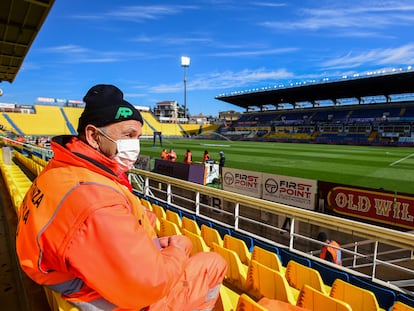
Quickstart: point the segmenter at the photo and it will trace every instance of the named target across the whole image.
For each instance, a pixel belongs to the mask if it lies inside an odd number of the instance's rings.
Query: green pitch
[[[224,140],[171,140],[165,139],[162,146],[167,149],[173,148],[177,154],[177,160],[182,162],[186,150],[190,149],[193,155],[193,161],[202,161],[203,152],[207,149],[212,159],[218,161],[220,151],[224,151],[226,159],[226,167],[298,177],[345,184],[414,194],[414,147],[383,147],[335,145],[258,142],[236,142]],[[150,156],[154,158],[159,158],[162,149],[157,142],[154,148],[152,140],[141,140],[141,154]]]

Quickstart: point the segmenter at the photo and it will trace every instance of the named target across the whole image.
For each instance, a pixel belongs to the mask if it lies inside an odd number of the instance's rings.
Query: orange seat
[[[352,308],[346,303],[337,299],[327,295],[307,285],[304,285],[300,292],[296,305],[300,307],[316,311],[352,311]]]

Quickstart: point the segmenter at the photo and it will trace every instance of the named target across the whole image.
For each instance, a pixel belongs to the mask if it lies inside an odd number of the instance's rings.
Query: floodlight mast
[[[184,73],[184,116],[185,120],[187,117],[186,96],[187,98],[186,93],[187,93],[186,89],[187,79],[186,74],[186,70],[190,65],[190,57],[185,56],[181,56],[181,66],[183,67]]]

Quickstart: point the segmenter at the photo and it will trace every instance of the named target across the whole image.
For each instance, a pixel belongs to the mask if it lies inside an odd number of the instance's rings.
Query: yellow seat
[[[219,245],[213,242],[213,251],[219,254],[226,260],[228,267],[224,280],[224,283],[229,286],[233,289],[237,289],[243,291],[245,287],[247,272],[247,266],[243,265],[238,256],[236,252]]]
[[[52,311],[79,311],[79,309],[64,299],[62,298],[61,294],[57,293],[58,292],[53,291],[46,287],[43,287],[45,292],[48,303],[51,310]]]
[[[285,268],[282,264],[277,254],[275,253],[255,245],[252,251],[251,260],[255,260],[262,264],[282,273],[284,276],[285,274]]]
[[[228,249],[235,251],[238,255],[242,263],[247,266],[249,265],[251,258],[251,254],[248,249],[246,243],[242,240],[238,238],[226,234],[224,237],[223,242],[223,246]]]
[[[352,311],[352,308],[346,303],[323,293],[307,285],[304,285],[300,292],[296,305],[303,308],[315,311]]]
[[[391,310],[389,311],[414,311],[414,308],[407,305],[399,301],[396,301],[391,308]]]
[[[210,249],[205,243],[201,236],[193,233],[186,229],[182,229],[182,234],[188,237],[191,241],[193,246],[191,251],[191,255],[193,255],[199,252],[208,252],[211,250]]]
[[[180,229],[181,231],[182,226],[182,222],[180,217],[178,213],[175,212],[168,209],[166,211],[166,219],[176,224]]]
[[[255,301],[247,295],[243,293],[239,297],[236,309],[236,311],[268,311],[268,309],[267,309],[259,304],[259,303]]]
[[[163,207],[159,205],[155,204],[152,204],[152,208],[158,219],[166,219],[166,213]]]
[[[180,235],[181,233],[181,231],[179,227],[174,223],[166,219],[160,219],[160,231],[159,236],[161,237],[165,236]]]
[[[181,220],[182,222],[182,228],[186,229],[191,232],[200,236],[201,236],[201,232],[200,228],[195,220],[189,218],[185,216],[183,216]]]
[[[150,203],[151,202],[143,198],[140,198],[141,204],[147,209],[151,211],[153,211],[152,204]]]
[[[252,259],[248,268],[246,281],[245,292],[257,300],[265,297],[286,302],[295,305],[300,291],[290,287],[283,274],[260,263],[253,259]]]
[[[219,297],[213,309],[213,311],[224,311],[235,310],[240,295],[236,292],[232,290],[224,285],[221,285],[219,295]]]
[[[209,247],[212,248],[213,248],[213,243],[215,243],[219,245],[219,246],[223,246],[223,241],[218,231],[219,230],[214,229],[203,224],[201,226],[201,235],[204,240]]]
[[[379,306],[376,298],[374,294],[370,291],[354,285],[350,283],[344,281],[340,279],[336,279],[333,283],[330,293],[330,296],[337,299],[345,302],[349,304],[353,311],[375,311],[382,310]]]
[[[291,286],[299,290],[301,290],[304,285],[308,285],[317,290],[325,294],[329,294],[330,290],[330,287],[324,284],[319,272],[315,269],[300,264],[293,260],[290,260],[287,265],[285,273],[285,276],[290,286]]]

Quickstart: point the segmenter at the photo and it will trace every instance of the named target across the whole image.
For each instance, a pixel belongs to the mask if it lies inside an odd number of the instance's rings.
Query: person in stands
[[[212,310],[218,298],[219,290],[227,268],[225,260],[216,253],[199,253],[190,257],[191,241],[183,235],[163,237],[158,238],[146,212],[133,193],[125,173],[133,166],[139,154],[143,120],[139,111],[123,98],[123,92],[113,85],[99,84],[92,87],[84,96],[85,108],[79,119],[77,136],[66,135],[54,137],[51,143],[54,155],[45,168],[34,181],[20,208],[16,241],[16,249],[21,268],[35,282],[61,294],[64,299],[81,310]]]
[[[225,165],[225,163],[226,159],[223,151],[220,151],[219,153],[220,157],[219,162],[219,172],[221,176],[222,174],[222,169]]]
[[[203,163],[206,163],[206,161],[210,160],[210,156],[207,150],[205,150],[203,156]]]
[[[161,159],[165,160],[169,160],[169,155],[166,149],[162,149],[161,156],[160,155]]]
[[[329,240],[327,234],[324,232],[320,232],[318,235],[317,239],[321,242],[326,243],[322,248],[320,255],[320,258],[339,265],[342,265],[342,256],[340,247],[339,243],[333,240]]]
[[[189,164],[193,163],[192,162],[192,154],[190,150],[188,148],[184,156],[184,163]]]
[[[175,162],[177,158],[176,152],[172,149],[170,149],[169,156],[169,160],[173,162]]]

